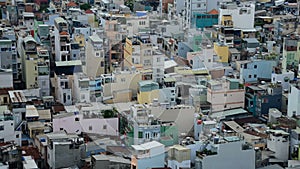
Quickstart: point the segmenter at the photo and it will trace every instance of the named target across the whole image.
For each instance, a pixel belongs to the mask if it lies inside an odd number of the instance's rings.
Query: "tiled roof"
[[[67,5],[67,7],[77,7],[78,5],[74,2],[69,2]]]
[[[207,13],[209,14],[219,14],[219,13],[216,9],[212,9],[212,10]]]

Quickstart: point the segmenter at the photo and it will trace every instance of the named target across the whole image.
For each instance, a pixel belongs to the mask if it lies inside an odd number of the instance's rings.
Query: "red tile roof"
[[[61,35],[70,35],[65,31],[64,31],[59,34]]]
[[[216,9],[212,9],[212,10],[207,13],[209,14],[219,14],[219,13]]]
[[[69,2],[67,5],[67,7],[77,7],[78,5],[74,2]]]
[[[93,14],[93,11],[89,9],[84,12],[87,14]]]

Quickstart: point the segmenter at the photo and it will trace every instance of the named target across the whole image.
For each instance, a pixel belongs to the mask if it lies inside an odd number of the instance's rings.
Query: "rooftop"
[[[10,98],[12,103],[16,103],[27,102],[27,100],[22,90],[15,90],[11,91],[8,91]]]
[[[156,147],[164,146],[164,145],[156,141],[152,141],[152,142],[145,143],[140,145],[132,145],[132,147],[136,150],[140,151],[141,150],[149,150]]]

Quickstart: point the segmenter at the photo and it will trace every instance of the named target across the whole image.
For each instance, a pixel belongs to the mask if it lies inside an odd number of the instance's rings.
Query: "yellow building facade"
[[[228,63],[229,57],[229,50],[228,46],[222,44],[216,43],[214,43],[214,50],[218,57],[220,58],[219,61],[224,63]]]

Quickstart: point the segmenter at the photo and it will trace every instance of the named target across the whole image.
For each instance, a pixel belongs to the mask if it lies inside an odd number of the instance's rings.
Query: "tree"
[[[125,3],[126,6],[130,8],[131,11],[133,11],[134,4],[134,0],[127,0]]]
[[[86,3],[81,5],[80,4],[80,9],[85,11],[91,8],[91,5]]]
[[[104,118],[110,118],[117,117],[118,111],[117,112],[116,108],[111,109],[113,110],[102,110],[101,112]]]

